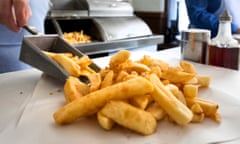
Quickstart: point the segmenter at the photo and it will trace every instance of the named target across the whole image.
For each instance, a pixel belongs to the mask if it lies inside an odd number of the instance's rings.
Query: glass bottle
[[[225,10],[222,14],[219,19],[219,24],[217,36],[211,40],[208,46],[207,59],[207,64],[217,66],[233,69],[238,70],[239,68],[239,45],[237,40],[236,40],[232,37],[231,28],[231,23],[232,19],[227,10]]]

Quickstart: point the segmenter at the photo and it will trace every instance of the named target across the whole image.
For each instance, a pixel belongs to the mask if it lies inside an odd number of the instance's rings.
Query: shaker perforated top
[[[221,15],[219,19],[221,21],[232,21],[232,17],[226,9],[225,9],[223,13]]]

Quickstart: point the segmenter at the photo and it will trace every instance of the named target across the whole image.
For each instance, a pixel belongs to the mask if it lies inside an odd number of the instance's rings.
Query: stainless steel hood
[[[96,26],[99,30],[101,34],[103,41],[108,41],[117,40],[135,37],[147,36],[152,35],[152,33],[150,29],[147,25],[146,23],[145,23],[140,19],[134,16],[132,17],[128,17],[110,18],[107,17],[103,18],[95,18],[93,19]]]
[[[95,17],[116,17],[129,16],[133,16],[133,8],[131,4],[130,0],[51,0],[51,10],[49,14],[49,16],[54,17],[67,17],[65,16],[72,17],[88,16]]]
[[[86,54],[94,54],[107,53],[122,49],[129,49],[147,46],[153,46],[162,43],[164,38],[162,35],[154,35],[149,27],[143,20],[138,17],[134,15],[133,8],[131,4],[131,0],[52,0],[52,7],[46,19],[45,24],[46,34],[56,34],[56,33],[60,35],[66,32],[80,31],[83,30],[85,34],[90,35],[93,39],[91,43],[73,44],[73,46]]]

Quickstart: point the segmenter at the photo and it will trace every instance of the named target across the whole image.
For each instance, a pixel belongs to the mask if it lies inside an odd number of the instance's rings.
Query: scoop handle
[[[29,32],[34,35],[40,35],[41,34],[37,29],[36,27],[28,25],[26,25],[22,27]]]

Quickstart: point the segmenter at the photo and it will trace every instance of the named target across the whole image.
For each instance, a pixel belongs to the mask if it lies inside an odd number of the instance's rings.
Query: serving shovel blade
[[[65,70],[58,64],[53,60],[43,53],[42,50],[47,51],[58,53],[67,53],[65,52],[71,53],[76,56],[81,57],[85,55],[77,49],[73,47],[69,44],[62,38],[57,35],[32,35],[30,36],[24,36],[22,44],[20,54],[20,60],[38,69],[55,78],[65,82],[68,77],[70,76],[66,70]],[[95,71],[95,72],[99,72],[100,71],[100,67],[94,63],[92,63],[89,67]],[[79,78],[81,81],[89,84],[87,80],[85,79]]]

